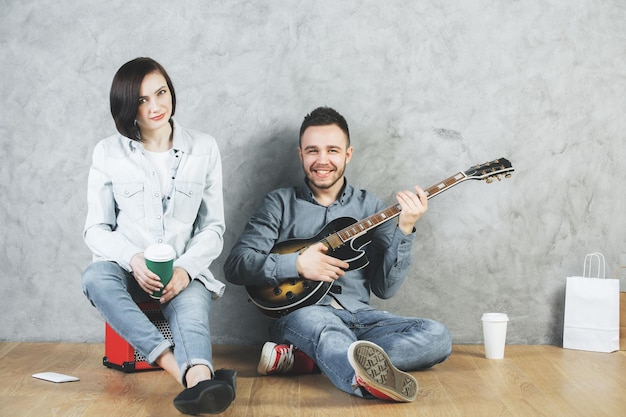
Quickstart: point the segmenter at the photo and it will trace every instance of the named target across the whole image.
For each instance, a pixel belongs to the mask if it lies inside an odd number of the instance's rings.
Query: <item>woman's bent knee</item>
[[[123,282],[123,277],[127,272],[120,266],[116,263],[111,261],[101,261],[90,264],[83,272],[81,278],[83,292],[88,298],[96,291],[106,290],[107,287],[111,285],[118,285]]]

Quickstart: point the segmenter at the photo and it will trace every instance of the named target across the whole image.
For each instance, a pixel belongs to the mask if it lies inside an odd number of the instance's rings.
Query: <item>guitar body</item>
[[[325,239],[341,230],[349,227],[359,221],[350,217],[342,217],[331,221],[314,237],[307,239],[291,239],[278,243],[272,248],[271,253],[276,253],[283,254],[299,252],[318,242],[325,243]],[[368,261],[363,250],[360,249],[369,242],[368,235],[364,235],[359,238],[340,246],[336,248],[328,247],[328,255],[344,261],[350,264],[349,270],[359,269],[367,265]]]
[[[297,239],[289,240],[276,244],[270,253],[284,254],[301,252],[312,245],[321,242],[328,248],[327,254],[349,263],[348,271],[361,269],[369,263],[363,248],[369,243],[372,230],[400,214],[401,206],[397,204],[360,221],[347,217],[338,218],[330,222],[315,236],[309,239]],[[294,277],[281,282],[279,286],[245,286],[251,300],[267,317],[278,318],[299,308],[317,303],[331,291],[332,283],[322,282]],[[493,178],[500,180],[502,175],[507,179],[514,170],[510,162],[505,157],[490,162],[473,166],[465,172],[459,172],[424,190],[428,199],[466,180],[484,180],[488,183],[493,182]]]
[[[282,282],[277,286],[245,286],[251,301],[260,308],[263,313],[272,318],[278,318],[296,309],[319,302],[331,289],[332,283],[310,280],[297,277],[293,277]],[[317,235],[308,239],[291,239],[278,243],[272,248],[271,253],[286,254],[299,252],[319,242],[326,244],[328,248],[327,254],[350,264],[347,271],[360,269],[366,266],[369,262],[362,248],[370,242],[369,233],[336,248],[329,246],[326,242],[326,238],[358,222],[355,218],[343,217],[329,222]]]

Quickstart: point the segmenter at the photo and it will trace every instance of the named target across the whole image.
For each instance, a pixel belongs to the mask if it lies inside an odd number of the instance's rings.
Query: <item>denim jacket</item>
[[[93,253],[93,261],[114,261],[131,272],[130,261],[132,257],[154,243],[167,243],[175,249],[177,257],[173,265],[184,268],[191,278],[200,280],[216,297],[222,295],[225,286],[213,276],[209,267],[222,251],[225,226],[222,187],[222,171],[220,155],[216,140],[207,134],[185,129],[174,121],[173,128],[173,144],[174,162],[171,171],[172,182],[165,196],[161,195],[158,176],[150,163],[145,157],[143,144],[118,134],[102,140],[95,147],[88,180],[88,208],[84,231],[84,240]]]

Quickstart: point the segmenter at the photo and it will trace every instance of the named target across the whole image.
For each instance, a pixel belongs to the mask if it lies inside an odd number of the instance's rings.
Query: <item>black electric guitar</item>
[[[349,217],[338,218],[330,222],[314,237],[307,239],[291,239],[277,244],[272,248],[271,253],[285,254],[300,252],[312,245],[321,242],[328,248],[327,254],[350,264],[348,271],[361,269],[369,263],[363,248],[370,242],[369,232],[400,214],[401,206],[397,204],[360,221]],[[316,281],[295,277],[282,282],[277,286],[245,286],[250,299],[267,317],[278,318],[296,309],[317,303],[331,290],[332,283]],[[425,190],[428,199],[466,180],[485,180],[490,184],[496,177],[499,181],[502,175],[508,178],[514,170],[508,159],[501,158],[484,164],[474,166],[464,172],[460,172]]]

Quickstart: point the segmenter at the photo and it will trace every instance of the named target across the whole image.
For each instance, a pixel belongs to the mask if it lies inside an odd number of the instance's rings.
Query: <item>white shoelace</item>
[[[287,348],[281,346],[277,348],[278,361],[275,365],[275,372],[286,372],[290,371],[293,366],[295,357],[293,353],[294,345],[289,345],[289,347]]]

